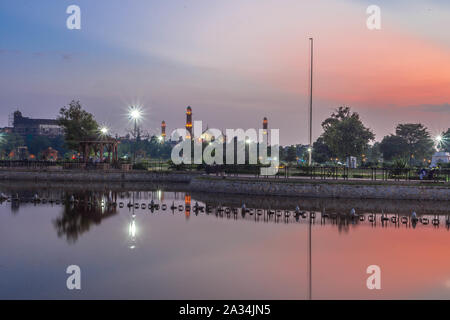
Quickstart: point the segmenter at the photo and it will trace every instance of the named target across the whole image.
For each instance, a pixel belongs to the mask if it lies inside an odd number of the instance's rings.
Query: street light
[[[137,123],[142,117],[142,112],[139,106],[131,106],[129,109],[129,117],[133,122],[134,120],[134,133],[135,143],[133,149],[133,155],[132,164],[136,163],[135,162],[135,157],[137,138]]]
[[[130,111],[130,116],[132,119],[137,121],[138,120],[141,118],[142,114],[141,110],[137,107],[132,107]]]
[[[105,126],[104,126],[100,128],[100,133],[103,135],[107,135],[109,131],[109,129]]]
[[[436,147],[437,151],[439,151],[440,147],[442,144],[444,139],[443,138],[441,135],[439,135],[435,137]]]

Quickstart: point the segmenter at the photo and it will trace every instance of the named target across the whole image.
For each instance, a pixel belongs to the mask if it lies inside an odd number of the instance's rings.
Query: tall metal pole
[[[309,38],[310,40],[311,53],[310,54],[310,96],[309,117],[309,149],[308,147],[309,157],[308,164],[311,165],[312,163],[312,102],[313,82],[313,38]]]
[[[133,154],[132,165],[136,164],[135,163],[136,154],[137,142],[137,120],[135,117],[134,122],[134,136],[135,140],[133,150]]]

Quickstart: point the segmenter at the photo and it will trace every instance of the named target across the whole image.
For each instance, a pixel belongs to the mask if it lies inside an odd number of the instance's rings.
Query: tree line
[[[372,166],[385,162],[401,160],[405,161],[410,165],[425,165],[436,150],[434,141],[429,131],[423,124],[417,123],[398,124],[394,133],[387,135],[379,142],[375,142],[375,135],[371,129],[365,126],[357,112],[353,112],[350,107],[342,106],[333,111],[330,117],[326,118],[321,124],[323,132],[314,143],[312,147],[312,157],[314,162],[320,164],[329,164],[344,163],[348,157],[353,156],[357,157],[363,166]],[[101,134],[99,125],[92,114],[84,110],[79,101],[71,101],[68,106],[61,107],[58,118],[58,122],[64,129],[64,136],[52,138],[42,136],[32,135],[23,137],[14,133],[2,134],[0,138],[0,154],[2,158],[8,157],[9,153],[19,146],[27,146],[30,153],[37,155],[48,147],[54,148],[67,157],[78,152],[78,141],[98,139]],[[142,139],[139,135],[133,139],[122,139],[119,145],[119,156],[127,158],[135,151],[138,157],[160,159],[170,159],[172,144],[163,143],[155,136]],[[280,146],[280,160],[292,163],[307,163],[308,152],[306,145],[292,145],[284,147]],[[441,134],[442,139],[439,149],[450,153],[450,128]]]
[[[375,136],[373,132],[365,126],[356,112],[352,112],[349,107],[340,107],[333,112],[331,116],[322,122],[323,134],[313,143],[313,158],[315,162],[320,163],[335,162],[340,161],[345,162],[347,157],[352,156],[359,158],[363,166],[370,166],[377,165],[381,162],[386,162],[402,160],[406,162],[410,165],[422,166],[428,164],[432,155],[436,152],[435,143],[429,131],[423,124],[417,123],[411,123],[399,124],[396,126],[395,133],[387,135],[379,142],[375,142]],[[450,128],[441,134],[442,138],[438,149],[442,151],[450,152]]]

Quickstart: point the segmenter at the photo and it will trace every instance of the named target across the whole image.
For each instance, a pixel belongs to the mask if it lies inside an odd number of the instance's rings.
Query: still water
[[[7,299],[134,299],[415,299],[450,299],[450,232],[446,223],[450,208],[447,202],[428,202],[371,200],[267,198],[190,193],[181,185],[32,185],[0,184],[0,191],[9,198],[0,204],[0,299]],[[81,290],[68,290],[66,269],[70,264],[81,267]],[[369,290],[366,285],[368,265],[378,265],[381,269],[381,290]],[[412,223],[408,217],[413,210],[417,212],[420,221]],[[349,214],[353,207],[359,216],[351,218]],[[296,216],[295,209],[297,204],[302,212]],[[40,201],[31,201],[36,194]]]

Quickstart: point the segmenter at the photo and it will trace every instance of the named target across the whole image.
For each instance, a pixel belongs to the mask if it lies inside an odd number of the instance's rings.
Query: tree
[[[406,141],[408,153],[410,161],[414,158],[419,159],[429,157],[433,154],[434,150],[434,143],[429,132],[426,127],[421,124],[413,124],[410,123],[406,124],[399,124],[396,128],[396,135],[402,138]]]
[[[50,137],[38,135],[30,135],[25,136],[25,144],[27,147],[29,152],[37,156],[43,151],[49,147],[50,147],[58,151],[60,156],[64,155],[68,150],[64,148],[64,144],[65,144],[63,136]]]
[[[297,148],[293,145],[292,145],[288,147],[286,157],[286,161],[291,162],[296,162],[297,158]]]
[[[24,141],[22,137],[19,135],[15,133],[8,133],[4,134],[1,134],[0,139],[0,152],[2,157],[8,156],[10,152],[15,150],[16,148],[24,145]]]
[[[319,137],[313,144],[312,157],[315,162],[319,163],[323,163],[328,161],[333,157],[333,153],[331,151],[325,143],[323,137]]]
[[[52,144],[49,138],[44,136],[36,135],[27,135],[25,138],[25,143],[28,148],[28,151],[36,156],[42,151],[52,146]]]
[[[384,137],[380,144],[380,150],[383,155],[383,159],[389,161],[395,159],[401,159],[409,157],[408,150],[408,145],[406,140],[402,137],[392,134]]]
[[[340,107],[328,118],[322,122],[322,127],[324,131],[322,136],[325,143],[333,154],[337,155],[339,158],[344,159],[350,156],[354,156],[361,155],[368,147],[369,142],[375,139],[375,137],[372,131],[368,128],[366,128],[360,119],[358,113],[354,112],[353,113],[349,107]]]
[[[368,149],[366,152],[366,165],[370,165],[371,166],[376,165],[378,164],[381,157],[382,157],[382,153],[380,150],[380,142],[375,142],[371,147],[370,145]]]
[[[92,139],[92,138],[97,136],[99,127],[92,114],[82,109],[82,107],[79,101],[72,100],[68,107],[64,107],[60,109],[60,115],[58,118],[59,123],[64,129],[65,137],[65,141],[68,148],[74,150],[78,149],[78,145],[80,141]]]
[[[442,139],[441,146],[444,152],[450,152],[450,127],[446,132],[442,133]]]

